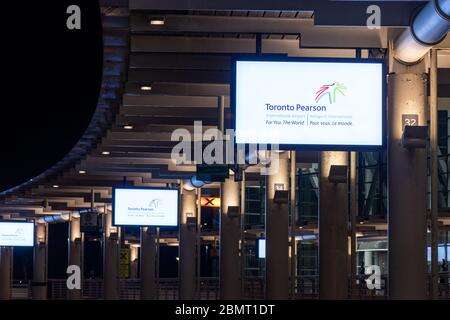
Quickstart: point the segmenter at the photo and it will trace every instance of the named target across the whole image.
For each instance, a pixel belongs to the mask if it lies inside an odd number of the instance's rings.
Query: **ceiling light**
[[[53,188],[59,188],[59,185],[53,185]]]
[[[177,242],[171,242],[166,244],[168,245],[166,246],[172,246],[170,247],[175,246],[173,247],[179,246],[179,243]]]
[[[164,25],[165,21],[164,23],[164,19],[160,18],[153,18],[155,19],[151,19],[150,22],[151,25]]]
[[[133,126],[131,125],[124,125],[123,128],[127,130],[132,130],[133,128]]]
[[[108,155],[111,153],[108,151],[104,151],[103,150],[102,155]]]
[[[151,91],[152,90],[152,86],[142,86],[139,88],[143,91]]]

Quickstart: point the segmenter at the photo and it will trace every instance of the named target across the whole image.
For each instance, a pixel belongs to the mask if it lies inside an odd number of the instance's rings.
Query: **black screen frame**
[[[114,187],[112,191],[112,225],[120,227],[146,227],[166,229],[174,229],[179,227],[180,221],[181,197],[180,188],[176,187],[141,187],[128,186],[124,187]],[[173,190],[177,191],[177,213],[176,218],[177,216],[177,221],[176,225],[148,225],[126,224],[117,224],[116,221],[115,200],[116,196],[116,189],[125,190],[158,190],[160,191]]]
[[[308,62],[331,63],[349,63],[372,64],[380,64],[382,68],[382,107],[382,136],[381,145],[356,145],[352,144],[348,145],[324,144],[278,144],[279,150],[332,151],[345,151],[374,152],[386,149],[387,143],[387,74],[386,62],[382,59],[341,58],[334,58],[290,57],[283,55],[233,55],[231,59],[230,100],[231,117],[232,117],[230,129],[236,131],[236,88],[237,76],[236,72],[237,62],[241,61],[270,62]],[[234,136],[234,144],[247,146],[250,144],[240,144],[236,143],[236,133]],[[267,149],[271,150],[271,145],[267,143]]]
[[[35,247],[36,243],[36,239],[35,222],[33,221],[12,220],[11,220],[0,220],[0,224],[3,223],[14,223],[31,224],[33,225],[32,232],[33,245],[20,245],[8,246],[2,245],[0,244],[1,247],[10,247],[12,248],[17,247],[24,248],[29,247],[27,248],[34,247]]]

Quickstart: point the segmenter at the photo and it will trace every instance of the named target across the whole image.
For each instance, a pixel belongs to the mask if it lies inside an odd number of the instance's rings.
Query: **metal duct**
[[[75,211],[73,211],[70,213],[55,215],[49,215],[43,216],[37,219],[36,220],[37,223],[59,223],[68,222],[71,218],[71,216],[76,218],[80,217],[80,215],[87,213],[91,213],[93,212],[100,213],[102,208],[97,208],[89,209],[91,208],[87,209],[82,209]]]
[[[183,188],[188,191],[191,191],[197,188],[200,188],[207,184],[211,183],[210,181],[206,181],[198,180],[196,176],[193,176],[187,180],[185,180],[183,184]]]
[[[413,64],[417,62],[428,52],[430,48],[439,43],[445,38],[450,28],[450,0],[430,0],[412,20],[411,27],[402,32],[398,38],[394,41],[394,55],[397,60],[406,64]]]

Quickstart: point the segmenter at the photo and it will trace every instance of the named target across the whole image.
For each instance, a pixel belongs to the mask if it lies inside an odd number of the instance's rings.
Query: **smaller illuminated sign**
[[[257,249],[258,253],[258,258],[262,259],[266,258],[266,239],[258,239],[258,245]]]
[[[221,204],[220,197],[201,197],[201,206],[204,207],[208,207],[219,208]]]
[[[33,222],[13,221],[2,221],[0,224],[0,246],[11,247],[17,247],[34,246],[34,227],[35,227]]]

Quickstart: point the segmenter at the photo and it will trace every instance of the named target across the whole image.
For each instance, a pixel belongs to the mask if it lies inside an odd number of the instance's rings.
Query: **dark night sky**
[[[9,3],[2,13],[11,19],[9,29],[4,29],[6,39],[2,46],[7,55],[6,62],[7,71],[3,78],[7,85],[4,95],[8,98],[2,102],[0,109],[0,139],[1,151],[0,180],[0,192],[29,180],[49,168],[63,158],[71,149],[83,134],[89,123],[97,105],[101,82],[103,55],[101,19],[98,1],[92,0],[62,0],[47,2],[26,0]],[[67,265],[67,224],[56,224],[49,227],[49,255],[48,278],[64,278]],[[32,278],[33,256],[32,248],[19,248],[15,253],[14,279]],[[97,277],[101,277],[102,262],[100,242],[87,241],[85,251],[85,276],[89,277],[92,269]],[[161,277],[176,277],[178,264],[175,258],[178,254],[178,247],[163,247],[161,251]],[[82,30],[68,30],[66,26],[67,8],[71,4],[80,5]]]
[[[5,98],[0,108],[0,139],[2,163],[0,167],[0,191],[24,182],[41,173],[64,157],[82,135],[89,123],[96,106],[100,89],[102,65],[102,36],[100,11],[98,1],[90,0],[60,0],[56,1],[17,1],[9,2],[3,12],[3,16],[10,16],[9,29],[2,29],[6,37],[1,47],[7,55],[5,61],[7,72],[3,79],[7,87],[3,90]],[[82,30],[68,30],[66,26],[67,7],[72,4],[80,5]]]

